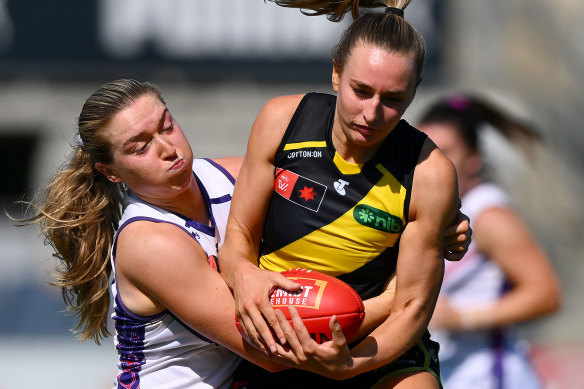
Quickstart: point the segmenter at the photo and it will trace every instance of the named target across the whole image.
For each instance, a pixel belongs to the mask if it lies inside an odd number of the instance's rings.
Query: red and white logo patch
[[[276,193],[296,204],[315,211],[318,211],[324,197],[327,187],[319,183],[299,175],[287,170],[278,168],[277,171],[274,189]]]

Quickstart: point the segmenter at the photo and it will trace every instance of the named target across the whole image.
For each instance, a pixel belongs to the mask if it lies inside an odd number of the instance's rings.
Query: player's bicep
[[[421,157],[415,172],[410,207],[409,221],[400,239],[400,248],[397,269],[397,282],[396,305],[408,304],[412,301],[420,301],[423,305],[434,300],[441,286],[443,267],[443,254],[442,239],[445,229],[455,217],[458,204],[458,193],[456,175],[453,164],[428,141],[423,150]]]
[[[130,234],[120,241],[116,262],[118,271],[131,283],[155,301],[174,313],[196,330],[205,330],[208,325],[214,321],[233,317],[229,312],[234,313],[233,303],[229,291],[219,274],[209,265],[207,256],[201,247],[186,233],[175,226],[167,223],[136,222],[125,228],[133,227]]]
[[[235,187],[228,226],[228,230],[235,229],[242,233],[257,244],[261,236],[266,210],[273,191],[275,174],[274,158],[288,124],[297,106],[301,96],[284,96],[271,100],[263,107],[255,121],[250,134],[247,149]]]
[[[453,221],[459,206],[458,184],[454,165],[434,144],[427,140],[422,150],[414,175],[410,207],[409,220],[421,222],[431,235],[431,238],[441,242],[445,230]]]
[[[261,366],[272,371],[279,370],[278,365],[268,360],[258,351],[248,346],[243,340],[235,325],[235,310],[232,295],[220,274],[209,265],[207,255],[199,245],[189,235],[172,225],[160,222],[156,227],[140,231],[135,231],[131,238],[133,242],[139,241],[145,244],[127,244],[128,252],[122,252],[121,262],[125,262],[120,269],[126,273],[130,273],[131,282],[138,288],[144,291],[161,305],[170,311],[186,325],[198,333]]]

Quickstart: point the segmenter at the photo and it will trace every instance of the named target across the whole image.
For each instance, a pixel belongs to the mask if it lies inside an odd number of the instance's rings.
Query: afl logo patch
[[[276,174],[276,179],[274,185],[274,191],[283,197],[296,204],[314,211],[318,211],[324,197],[327,187],[321,184],[287,170],[278,168]]]

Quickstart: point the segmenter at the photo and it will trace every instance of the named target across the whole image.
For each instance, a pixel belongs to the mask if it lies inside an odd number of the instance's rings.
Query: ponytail
[[[278,0],[270,0],[283,7],[300,8],[304,14],[313,16],[326,14],[329,20],[336,22],[342,20],[345,14],[350,11],[354,21],[343,33],[337,45],[333,50],[332,56],[335,65],[341,72],[353,49],[358,43],[366,43],[383,49],[391,53],[406,55],[412,55],[416,68],[416,86],[421,82],[426,52],[425,40],[419,32],[403,16],[403,11],[412,0]],[[385,12],[370,12],[360,15],[360,8],[379,8],[385,6]]]
[[[110,305],[109,292],[109,279],[111,272],[109,257],[115,229],[121,216],[121,209],[123,193],[121,186],[110,182],[94,170],[91,158],[82,148],[78,147],[68,165],[53,176],[46,189],[43,202],[39,204],[29,203],[36,212],[36,216],[20,221],[20,225],[38,223],[46,243],[54,249],[54,255],[59,261],[55,280],[50,284],[61,288],[62,296],[68,307],[68,311],[79,317],[73,332],[78,333],[81,340],[92,339],[99,344],[101,338],[109,335],[106,324],[108,311]]]
[[[509,141],[522,148],[525,152],[529,153],[528,147],[532,142],[541,140],[541,136],[525,122],[513,116],[486,100],[472,95],[457,94],[441,100],[431,106],[422,115],[418,125],[441,124],[446,124],[453,127],[457,131],[461,138],[472,151],[479,152],[479,133],[486,125],[496,131]]]
[[[79,116],[77,141],[70,162],[52,177],[39,202],[24,202],[36,212],[32,217],[17,220],[18,225],[38,224],[47,244],[54,249],[54,255],[59,261],[56,278],[51,284],[60,288],[64,300],[68,306],[68,310],[78,317],[78,323],[73,330],[81,340],[93,339],[99,345],[100,339],[109,335],[107,328],[107,316],[110,305],[109,284],[111,272],[110,253],[113,238],[122,214],[122,206],[125,189],[123,184],[113,183],[95,169],[95,162],[112,163],[111,146],[103,131],[118,113],[144,94],[151,94],[163,101],[158,88],[152,84],[131,79],[121,79],[105,84],[87,99]]]
[[[360,8],[377,8],[384,7],[397,8],[403,11],[407,6],[411,0],[322,0],[269,0],[282,7],[297,8],[301,9],[304,14],[311,16],[326,15],[330,21],[337,22],[343,19],[345,14],[350,11],[353,19],[357,19],[360,15]]]

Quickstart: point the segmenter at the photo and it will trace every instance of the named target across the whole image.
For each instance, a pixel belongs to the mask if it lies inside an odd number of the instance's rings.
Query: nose
[[[167,159],[173,159],[177,157],[176,149],[174,145],[167,139],[161,136],[156,137],[159,148],[161,157],[166,160]]]
[[[381,118],[382,114],[382,105],[379,96],[374,96],[368,100],[365,107],[363,111],[364,120],[369,124],[377,121]]]

